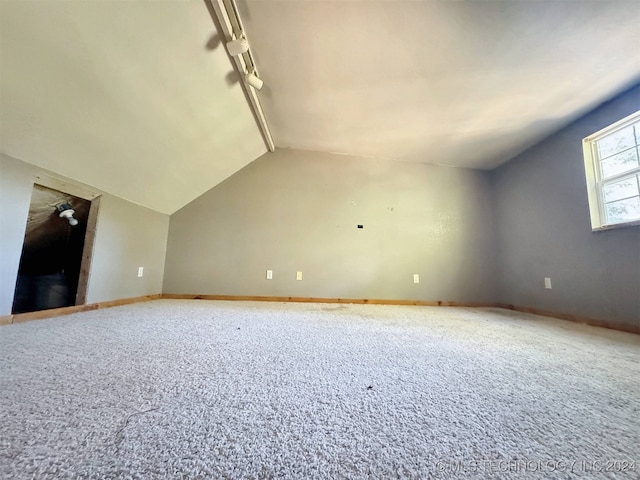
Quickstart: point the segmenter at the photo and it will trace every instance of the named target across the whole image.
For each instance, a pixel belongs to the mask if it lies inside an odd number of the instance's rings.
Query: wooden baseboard
[[[44,310],[19,314],[8,315],[0,317],[0,325],[5,325],[60,316],[65,315],[117,306],[159,299],[163,296],[160,294],[154,294],[144,296],[121,299],[96,303]]]
[[[555,318],[598,327],[611,329],[631,333],[640,334],[640,325],[635,326],[614,322],[599,320],[591,318],[525,307],[521,307],[508,304],[487,302],[483,303],[447,301],[428,301],[408,300],[374,299],[333,298],[311,297],[256,296],[220,295],[190,294],[173,294],[163,293],[161,299],[187,299],[210,300],[245,301],[290,302],[313,303],[373,304],[383,305],[446,306],[476,308],[486,307],[491,308],[501,308]]]
[[[399,300],[387,299],[365,299],[343,298],[265,296],[217,295],[177,294],[169,294],[165,293],[101,302],[92,304],[73,306],[20,314],[0,316],[0,326],[94,310],[135,303],[161,299],[188,299],[234,301],[294,302],[301,303],[365,304],[415,306],[444,306],[478,308],[485,307],[500,308],[549,317],[636,334],[640,334],[640,325],[631,325],[615,322],[606,321],[569,314],[554,312],[533,308],[500,303],[484,303],[441,301]]]
[[[248,296],[226,295],[205,295],[183,294],[162,294],[162,299],[187,299],[210,300],[243,301],[286,302],[309,303],[326,303],[359,304],[396,305],[419,306],[446,306],[469,307],[496,307],[495,303],[478,303],[447,301],[430,301],[408,300],[382,299],[333,298],[317,297],[296,297],[274,296]]]
[[[565,320],[597,327],[612,329],[629,333],[640,334],[640,324],[634,325],[630,325],[617,322],[605,321],[583,316],[547,311],[535,308],[516,306],[509,304],[498,303],[496,306],[500,308],[549,317]]]

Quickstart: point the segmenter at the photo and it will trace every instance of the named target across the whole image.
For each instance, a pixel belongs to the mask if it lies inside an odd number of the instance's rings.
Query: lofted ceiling
[[[265,86],[258,94],[277,147],[322,151],[369,157],[487,169],[495,167],[603,101],[640,81],[640,1],[581,1],[316,0],[236,0]],[[240,83],[207,8],[206,0],[156,1],[0,0],[0,149],[4,153],[163,213],[171,214],[267,151]]]
[[[217,30],[203,1],[26,1],[0,0],[1,120],[1,151],[6,154],[164,213],[171,214],[267,151],[228,56],[217,40]]]
[[[484,169],[494,168],[583,113],[640,80],[640,0],[615,1],[563,0],[416,1],[382,0],[355,1],[237,0],[254,56],[265,84],[260,97],[277,146]]]

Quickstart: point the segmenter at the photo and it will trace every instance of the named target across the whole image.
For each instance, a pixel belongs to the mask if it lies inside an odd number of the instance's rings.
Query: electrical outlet
[[[300,281],[301,280],[303,279],[302,272],[303,271],[297,271],[296,274],[296,280]]]
[[[413,274],[413,282],[414,284],[418,284],[420,281],[419,274]]]
[[[266,279],[269,280],[273,279],[273,271],[271,270],[266,270]]]
[[[142,266],[138,268],[138,272],[137,276],[139,277],[143,277],[144,273],[144,266],[143,268]]]
[[[552,289],[552,287],[551,278],[547,277],[545,277],[544,280],[544,285],[545,289]]]

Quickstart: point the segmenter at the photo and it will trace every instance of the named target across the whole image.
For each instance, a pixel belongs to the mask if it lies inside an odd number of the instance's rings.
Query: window
[[[640,111],[592,135],[583,140],[584,157],[592,228],[596,230],[629,225],[640,225]]]

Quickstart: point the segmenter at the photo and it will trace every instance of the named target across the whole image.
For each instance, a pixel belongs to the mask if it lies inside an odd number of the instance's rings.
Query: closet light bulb
[[[60,212],[59,215],[60,218],[66,218],[71,226],[75,226],[79,224],[78,220],[73,217],[73,214],[76,212],[72,209],[68,208]]]

